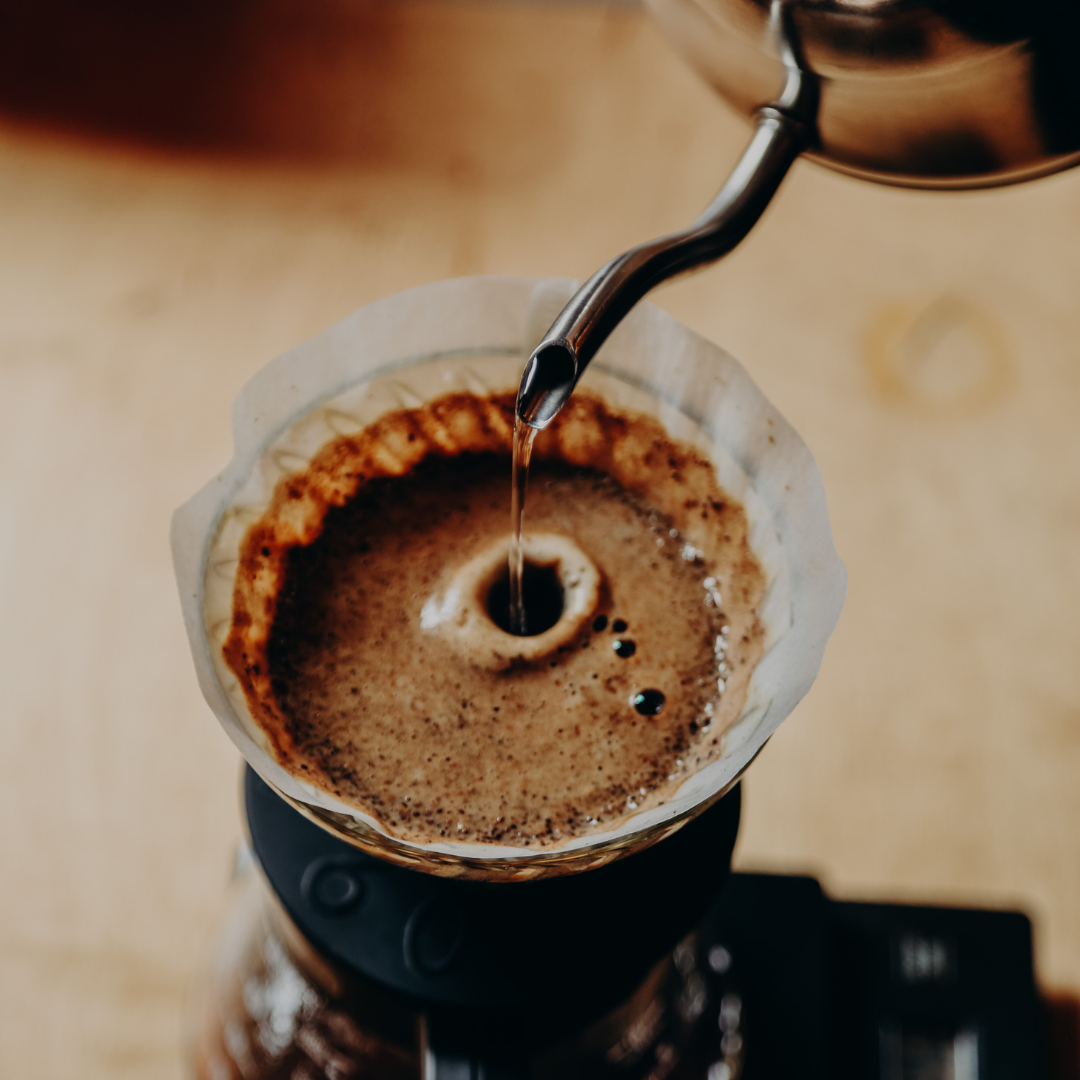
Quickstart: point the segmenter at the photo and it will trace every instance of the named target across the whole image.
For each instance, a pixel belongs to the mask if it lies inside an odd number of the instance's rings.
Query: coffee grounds
[[[249,535],[238,578],[237,608],[226,654],[286,768],[381,821],[395,835],[418,842],[453,840],[545,847],[602,827],[669,797],[685,777],[719,754],[723,729],[737,715],[762,644],[756,610],[765,580],[746,543],[745,515],[691,453],[662,437],[654,420],[636,420],[653,438],[634,467],[619,470],[638,482],[634,491],[605,470],[565,459],[559,451],[573,439],[539,441],[530,486],[527,529],[570,536],[604,575],[599,606],[575,639],[549,658],[501,671],[479,670],[463,662],[442,637],[421,628],[420,609],[458,567],[508,532],[509,449],[449,454],[430,448],[399,475],[365,477],[339,505],[324,504],[318,530],[308,543],[280,543],[282,507],[293,501],[288,492]],[[253,640],[245,606],[269,563],[279,568],[266,638]],[[586,402],[578,423],[610,416],[600,403]],[[612,628],[634,626],[634,641],[601,635],[609,620]],[[644,480],[658,481],[665,508],[646,496]],[[342,447],[324,453],[341,469]],[[725,686],[717,684],[720,640]],[[697,498],[704,481],[712,498]]]

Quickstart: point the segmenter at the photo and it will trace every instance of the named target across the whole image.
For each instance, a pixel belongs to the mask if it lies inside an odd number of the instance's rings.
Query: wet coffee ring
[[[523,537],[525,561],[535,567],[554,570],[563,593],[562,611],[556,623],[541,633],[519,637],[500,628],[488,610],[489,596],[497,581],[507,573],[509,538],[503,538],[460,567],[442,590],[427,601],[421,610],[421,628],[442,635],[465,661],[482,668],[503,670],[515,663],[539,662],[571,642],[593,616],[599,601],[601,575],[592,560],[570,538],[555,534],[533,534]]]

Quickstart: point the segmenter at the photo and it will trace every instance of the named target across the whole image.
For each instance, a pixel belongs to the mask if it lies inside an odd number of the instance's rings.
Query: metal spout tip
[[[516,413],[519,420],[538,431],[546,428],[569,399],[576,383],[578,366],[575,355],[568,343],[556,340],[541,343],[530,357],[522,375],[517,398]]]

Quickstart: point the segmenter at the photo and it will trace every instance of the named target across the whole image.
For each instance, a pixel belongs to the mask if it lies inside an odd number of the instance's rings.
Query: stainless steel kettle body
[[[968,188],[1010,183],[1063,169],[1080,161],[1080,3],[1068,0],[807,0],[789,6],[791,25],[806,63],[821,85],[814,144],[807,153],[825,165],[866,179],[924,188]],[[666,35],[717,92],[748,117],[779,95],[787,75],[771,27],[768,0],[645,0]]]

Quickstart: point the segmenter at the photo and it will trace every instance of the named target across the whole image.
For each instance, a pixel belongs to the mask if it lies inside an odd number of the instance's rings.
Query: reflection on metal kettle
[[[1080,87],[1073,73],[1080,36],[1080,7],[1068,0],[1029,0],[1023,4],[974,0],[743,0],[647,0],[662,28],[712,86],[758,125],[751,142],[717,197],[688,229],[638,246],[608,262],[576,292],[529,358],[519,388],[518,415],[533,428],[543,429],[567,400],[588,363],[620,320],[652,287],[677,274],[719,259],[733,249],[757,222],[793,162],[802,152],[833,169],[886,184],[933,189],[964,189],[1009,184],[1080,164]]]

